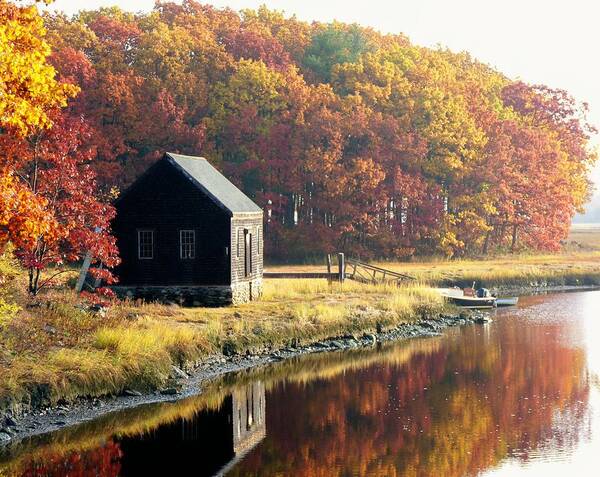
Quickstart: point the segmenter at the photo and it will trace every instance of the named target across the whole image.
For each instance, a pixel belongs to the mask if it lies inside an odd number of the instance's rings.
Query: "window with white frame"
[[[138,259],[153,259],[154,243],[154,230],[138,230]]]
[[[180,230],[180,259],[195,259],[195,230]]]

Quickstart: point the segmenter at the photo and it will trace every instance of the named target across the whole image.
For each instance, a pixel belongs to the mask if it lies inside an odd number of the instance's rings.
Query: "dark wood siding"
[[[180,172],[162,159],[143,175],[116,205],[118,215],[112,224],[123,263],[116,270],[120,285],[226,285],[230,283],[231,229],[231,215],[217,205]],[[154,259],[139,260],[137,253],[137,233],[139,229],[154,230]],[[182,229],[195,231],[195,259],[180,259],[180,233]]]

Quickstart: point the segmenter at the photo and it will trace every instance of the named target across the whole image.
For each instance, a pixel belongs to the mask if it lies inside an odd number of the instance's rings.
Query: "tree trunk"
[[[29,268],[28,271],[28,292],[33,295],[33,275],[34,271],[33,268]]]
[[[518,236],[518,225],[514,223],[512,233],[511,248],[511,252],[514,252],[517,244]]]
[[[39,280],[41,272],[39,269],[31,268],[28,271],[29,280],[28,289],[29,295],[36,296],[39,290]]]
[[[493,229],[490,229],[486,234],[482,252],[485,256],[486,255],[488,254],[489,244],[491,233]]]

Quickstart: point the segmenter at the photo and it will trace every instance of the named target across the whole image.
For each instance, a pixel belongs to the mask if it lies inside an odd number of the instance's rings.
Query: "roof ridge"
[[[194,159],[203,160],[209,162],[205,157],[178,153],[172,152],[166,152],[165,154],[169,155],[170,156],[176,156]]]
[[[240,189],[211,164],[206,158],[198,156],[191,156],[167,152],[165,155],[167,161],[179,170],[186,176],[200,189],[206,194],[218,205],[232,214],[255,213],[263,213],[262,209]]]

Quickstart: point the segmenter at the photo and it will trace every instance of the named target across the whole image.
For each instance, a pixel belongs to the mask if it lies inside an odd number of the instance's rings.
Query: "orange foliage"
[[[124,186],[166,150],[205,155],[232,178],[267,211],[267,252],[273,257],[305,256],[341,248],[353,253],[391,257],[440,251],[454,256],[522,246],[554,250],[566,233],[571,216],[584,204],[588,193],[587,174],[596,157],[586,147],[592,130],[585,121],[585,106],[578,105],[566,92],[515,82],[464,54],[412,46],[404,36],[383,35],[358,25],[305,23],[264,7],[239,13],[186,0],[181,4],[159,3],[151,14],[134,15],[115,9],[82,12],[71,19],[58,15],[46,17],[54,50],[53,61],[64,79],[81,84],[82,92],[69,107],[74,113],[85,115],[94,133],[90,139],[98,151],[94,165],[104,186]]]
[[[587,106],[578,104],[564,91],[512,81],[466,54],[416,47],[402,35],[383,35],[359,25],[306,23],[263,7],[238,13],[186,0],[182,4],[159,3],[151,13],[135,15],[115,8],[81,12],[72,18],[50,13],[44,18],[48,36],[34,8],[21,8],[2,0],[0,16],[8,20],[0,30],[0,75],[12,94],[1,94],[0,115],[10,136],[30,136],[51,125],[50,111],[64,105],[80,86],[82,92],[68,104],[67,117],[84,118],[87,130],[80,147],[95,151],[91,164],[98,179],[96,196],[130,183],[166,150],[206,156],[266,210],[267,252],[274,258],[301,257],[339,249],[363,256],[404,257],[408,254],[440,252],[453,256],[524,247],[555,250],[567,233],[569,222],[589,197],[588,174],[596,159],[587,144],[594,130],[586,122]],[[5,207],[0,229],[6,240],[9,222],[18,204]],[[3,160],[0,175],[17,179],[15,166]],[[12,66],[29,65],[19,74]],[[11,92],[24,91],[22,98]]]
[[[54,67],[47,62],[50,50],[42,20],[35,6],[21,7],[1,0],[0,5],[0,250],[9,242],[13,243],[15,252],[29,272],[29,292],[35,295],[43,285],[39,282],[41,271],[50,264],[59,264],[66,260],[77,260],[90,250],[96,259],[110,266],[117,263],[115,243],[109,234],[109,224],[113,209],[101,199],[95,181],[95,173],[89,163],[95,156],[95,148],[89,145],[90,134],[81,116],[67,116],[59,110],[78,90],[77,86],[56,80]],[[110,274],[104,273],[106,279],[111,279]]]

